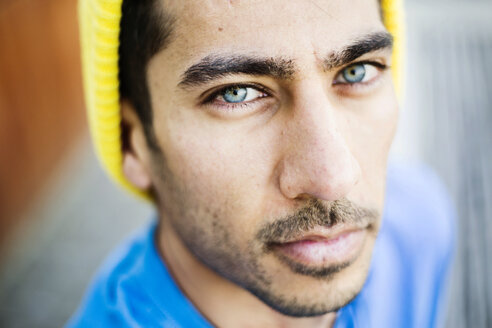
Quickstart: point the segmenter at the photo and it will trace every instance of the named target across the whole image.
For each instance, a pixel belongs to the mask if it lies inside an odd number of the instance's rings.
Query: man
[[[246,0],[169,0],[123,1],[121,20],[119,15],[120,1],[91,0],[81,2],[86,87],[92,131],[99,154],[112,176],[129,188],[155,202],[158,220],[124,244],[103,267],[69,326],[198,327],[432,327],[442,324],[444,298],[453,242],[449,205],[435,176],[423,168],[400,167],[387,169],[387,156],[396,128],[398,107],[391,74],[393,47],[399,45],[382,22],[389,26],[399,17],[394,1],[381,4],[373,0],[260,1]],[[386,202],[383,215],[386,182]]]

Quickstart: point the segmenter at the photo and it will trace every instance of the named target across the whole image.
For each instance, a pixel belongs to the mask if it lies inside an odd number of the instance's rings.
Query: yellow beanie
[[[79,15],[81,39],[83,73],[85,96],[90,130],[97,155],[108,174],[122,186],[145,199],[151,199],[147,193],[134,187],[124,176],[122,166],[121,120],[119,100],[118,55],[122,0],[79,0]],[[401,96],[402,71],[403,53],[404,55],[403,5],[402,0],[381,0],[385,26],[394,38],[394,46],[392,62],[392,73],[397,93]]]

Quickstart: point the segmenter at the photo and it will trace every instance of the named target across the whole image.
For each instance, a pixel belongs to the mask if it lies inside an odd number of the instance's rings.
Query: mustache
[[[257,239],[266,244],[277,243],[284,243],[290,241],[296,237],[308,232],[316,227],[324,227],[329,228],[337,224],[344,224],[360,228],[368,227],[376,222],[380,216],[380,212],[378,210],[362,207],[344,198],[326,204],[317,199],[310,200],[308,204],[293,214],[277,220],[262,227],[256,235]]]

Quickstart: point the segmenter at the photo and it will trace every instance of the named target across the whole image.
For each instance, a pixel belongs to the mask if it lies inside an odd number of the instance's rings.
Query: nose
[[[361,173],[361,169],[356,159],[353,155],[342,132],[348,128],[342,127],[337,121],[343,119],[343,113],[337,113],[324,93],[314,94],[310,91],[310,95],[294,101],[286,125],[283,142],[286,150],[279,164],[279,184],[282,194],[289,199],[316,198],[321,200],[332,201],[339,199],[347,195],[359,181]]]

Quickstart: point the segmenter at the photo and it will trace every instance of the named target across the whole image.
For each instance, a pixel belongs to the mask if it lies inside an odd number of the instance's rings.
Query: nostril
[[[305,201],[313,198],[313,196],[306,193],[303,193],[299,194],[296,198],[295,196],[294,200],[299,201]]]
[[[295,187],[297,185],[296,181],[293,181],[291,176],[290,176],[288,172],[282,172],[279,183],[280,190],[283,195],[289,199],[295,199],[300,195],[298,191]]]

